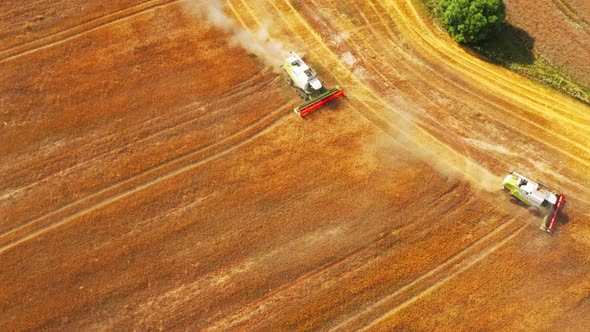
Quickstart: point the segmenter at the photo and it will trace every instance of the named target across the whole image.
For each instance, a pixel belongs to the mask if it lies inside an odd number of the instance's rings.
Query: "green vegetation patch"
[[[587,103],[590,103],[590,88],[576,81],[541,56],[535,55],[534,50],[534,40],[526,31],[507,23],[503,23],[501,28],[492,30],[487,37],[475,42],[463,43],[468,47],[487,60],[499,64],[531,79],[559,90]],[[430,17],[439,25],[445,26],[445,19],[439,3],[451,0],[420,0],[421,7],[425,9]],[[458,1],[470,2],[470,0],[453,0]]]
[[[505,21],[506,15],[506,7],[502,0],[437,0],[438,8],[438,14],[444,26],[454,39],[459,42],[468,44],[482,41],[486,39],[493,33],[501,30]]]

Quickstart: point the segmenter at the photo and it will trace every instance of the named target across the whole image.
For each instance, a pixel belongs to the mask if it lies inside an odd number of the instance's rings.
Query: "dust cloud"
[[[415,158],[421,160],[440,173],[450,178],[461,179],[467,181],[476,189],[491,192],[495,192],[502,188],[502,179],[468,156],[464,155],[437,139],[418,125],[417,115],[424,112],[400,96],[389,98],[389,103],[380,106],[389,112],[381,112],[381,117],[386,118],[387,122],[393,125],[387,136],[375,137],[369,142],[365,142],[365,150],[374,153],[385,152],[390,154],[392,150],[406,150]]]
[[[403,112],[406,103],[395,99],[393,105],[383,105],[386,109],[394,105],[402,108],[401,114],[399,109],[392,109],[390,114],[398,114],[398,118],[391,123],[397,123],[397,129],[396,140],[406,149],[410,149],[412,153],[446,176],[465,179],[478,188],[487,191],[494,191],[501,187],[501,179],[474,161],[440,142],[422,130],[418,130],[410,114],[413,112]],[[241,25],[226,13],[223,2],[216,0],[188,0],[185,4],[186,9],[198,18],[205,20],[217,28],[228,34],[229,45],[241,47],[260,58],[265,64],[270,66],[273,70],[278,72],[283,61],[288,55],[291,48],[287,48],[282,41],[272,37],[269,33],[270,20],[264,21],[256,32]],[[350,53],[345,53],[342,61],[352,66],[356,61]]]
[[[469,183],[478,189],[490,192],[494,192],[502,189],[502,180],[499,176],[495,175],[471,158],[462,155],[456,151],[440,142],[431,141],[429,144],[420,144],[418,155],[436,170],[443,174],[452,178],[459,178],[467,180]]]
[[[272,37],[269,33],[270,20],[263,21],[260,27],[256,32],[242,26],[227,14],[221,1],[217,0],[190,0],[185,3],[186,10],[199,18],[207,21],[217,28],[228,34],[229,45],[241,47],[260,58],[265,64],[270,66],[276,72],[280,71],[279,67],[283,61],[289,54],[289,50],[282,41]]]

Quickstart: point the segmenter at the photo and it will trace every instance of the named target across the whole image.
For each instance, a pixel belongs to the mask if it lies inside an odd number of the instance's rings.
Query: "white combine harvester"
[[[565,203],[565,195],[550,191],[548,187],[542,184],[533,181],[515,172],[510,172],[508,176],[504,179],[503,184],[504,189],[510,194],[510,202],[517,204],[521,204],[527,206],[530,213],[536,216],[540,215],[544,215],[543,223],[540,228],[548,233],[552,233],[559,213]]]
[[[294,109],[295,113],[302,117],[318,109],[331,100],[344,96],[344,92],[338,87],[328,90],[324,87],[322,83],[318,78],[316,72],[310,67],[292,50],[291,55],[281,67],[284,69],[288,76],[288,81],[291,86],[296,89],[299,95],[305,102]]]

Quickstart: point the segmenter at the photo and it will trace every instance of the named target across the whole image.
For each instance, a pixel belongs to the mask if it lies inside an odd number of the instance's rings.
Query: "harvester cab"
[[[552,233],[559,213],[565,203],[565,195],[550,191],[548,187],[542,184],[533,181],[515,172],[510,172],[508,176],[504,179],[503,184],[504,189],[510,194],[510,202],[517,204],[521,204],[527,206],[530,213],[536,216],[543,215],[543,223],[540,228],[548,233]]]
[[[295,113],[302,117],[313,112],[332,100],[344,96],[344,92],[338,87],[328,90],[324,87],[322,83],[318,78],[316,72],[310,67],[292,50],[290,55],[282,66],[288,76],[288,83],[297,91],[299,95],[305,102],[294,109]]]

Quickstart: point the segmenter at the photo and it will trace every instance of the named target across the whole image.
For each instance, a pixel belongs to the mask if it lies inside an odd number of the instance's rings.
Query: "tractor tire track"
[[[378,253],[381,249],[379,248],[382,243],[386,243],[392,237],[399,237],[403,238],[405,234],[415,233],[418,226],[414,225],[405,225],[349,253],[334,261],[321,266],[314,270],[304,274],[292,281],[278,288],[256,301],[249,304],[238,311],[221,319],[208,326],[207,330],[223,330],[237,328],[247,325],[249,330],[256,330],[262,327],[247,323],[259,317],[267,317],[265,313],[273,311],[272,307],[298,297],[298,291],[305,292],[305,289],[312,289],[320,285],[325,286],[327,281],[332,284],[361,273],[362,269],[383,259]],[[475,255],[481,255],[483,251],[478,251],[480,242],[489,240],[497,235],[502,235],[501,231],[509,225],[514,224],[514,219],[499,225],[493,230],[467,246],[432,269],[422,274],[403,287],[405,289],[431,275],[440,276],[442,268],[441,264],[449,268],[455,267],[462,258],[467,259]],[[492,206],[484,215],[498,208],[496,206]],[[258,319],[261,323],[265,319]]]
[[[380,317],[367,326],[362,329],[362,331],[368,330],[395,314],[402,309],[426,296],[450,280],[456,277],[469,269],[482,260],[502,247],[513,239],[528,227],[523,225],[510,232],[498,242],[492,246],[487,248],[483,252],[464,263],[453,267],[454,272],[428,287],[418,294],[409,298]]]
[[[528,227],[522,224],[516,227],[508,227],[515,225],[515,218],[501,224],[485,235],[432,269],[399,288],[394,292],[371,305],[364,310],[330,328],[331,331],[367,330],[440,287],[470,268],[500,248]]]
[[[394,1],[384,8],[391,17],[400,17],[398,27],[403,28],[409,35],[415,37],[410,39],[434,59],[443,60],[447,66],[485,86],[488,91],[501,91],[503,95],[511,96],[511,102],[521,104],[521,109],[525,110],[534,103],[535,108],[544,108],[551,111],[542,112],[559,123],[566,122],[570,126],[585,130],[583,134],[588,134],[590,118],[583,116],[578,112],[568,111],[574,104],[580,106],[579,102],[567,98],[563,98],[549,101],[548,96],[530,88],[530,84],[524,85],[517,80],[515,82],[509,78],[519,78],[521,77],[506,70],[506,74],[512,76],[508,78],[491,69],[488,64],[472,56],[455,45],[449,45],[436,38],[429,29],[426,23],[410,2],[400,6]],[[510,114],[526,122],[530,122],[528,114],[535,115],[529,110],[524,116],[512,113]],[[566,104],[560,103],[566,100],[570,102]],[[544,129],[536,124],[538,129]],[[568,117],[562,116],[567,113]]]
[[[71,203],[35,219],[20,227],[2,235],[0,239],[0,254],[33,238],[56,228],[77,218],[117,201],[174,176],[195,168],[202,164],[226,154],[262,135],[286,118],[285,110],[291,104],[287,102],[249,126],[220,141],[176,157],[151,168],[147,169],[131,178],[124,180]]]
[[[590,34],[590,23],[584,19],[584,17],[574,10],[575,9],[564,0],[552,0],[553,4],[570,20],[574,23],[578,25],[586,34]]]
[[[439,140],[431,134],[413,122],[408,115],[402,112],[395,112],[387,100],[381,97],[372,89],[351,74],[350,78],[358,91],[356,95],[348,94],[351,104],[354,100],[364,107],[355,107],[365,118],[377,128],[389,135],[394,141],[410,150],[430,152],[430,157],[423,155],[425,161],[434,166],[444,168],[451,173],[462,174],[463,178],[477,185],[482,174],[491,175],[489,171],[483,168],[472,160],[461,155],[450,146]],[[343,65],[336,55],[330,50],[323,39],[310,25],[299,12],[294,9],[290,2],[285,0],[284,4],[289,8],[285,9],[294,16],[292,21],[288,19],[275,2],[271,1],[266,2],[273,7],[292,35],[299,35],[296,31],[309,31],[307,35],[315,41],[306,43],[316,45],[313,52],[325,51],[319,62],[323,64],[325,68],[331,68],[342,73],[350,73],[349,69]],[[297,29],[291,25],[298,21],[302,28]],[[397,130],[400,123],[404,125],[404,130]],[[334,78],[340,84],[344,83],[339,79]],[[390,110],[393,112],[383,112],[383,110]],[[356,97],[357,95],[366,97]],[[468,168],[469,172],[465,172]]]
[[[511,117],[518,119],[535,129],[526,131],[530,133],[537,133],[537,135],[530,135],[528,136],[540,142],[547,141],[546,135],[539,135],[542,133],[546,134],[546,128],[531,120],[525,115],[516,114],[515,112],[510,112],[504,107],[486,98],[483,98],[471,89],[457,82],[441,76],[433,71],[433,74],[436,74],[448,84],[455,86],[458,90],[462,91],[466,94],[471,95],[473,99],[490,106],[492,106],[487,109],[500,111],[498,118],[504,118],[508,112]],[[463,67],[462,62],[453,59],[447,54],[453,54],[442,49],[438,51],[437,45],[429,44],[430,48],[424,50],[439,58],[447,58],[447,64],[460,71],[464,72],[472,70]],[[560,148],[564,144],[558,144],[554,145],[548,145],[557,153],[562,153],[583,165],[590,166],[588,160],[580,157],[579,154],[572,154]],[[590,149],[585,145],[573,140],[568,136],[553,134],[554,141],[561,141],[573,145],[583,151],[590,154]],[[557,117],[569,123],[568,126],[577,127],[581,131],[580,135],[587,135],[589,127],[583,122],[588,122],[589,118],[582,121],[574,121],[562,116]],[[416,38],[414,40],[421,38],[427,42],[425,35],[415,31]],[[397,12],[395,16],[391,13],[392,17],[400,17],[401,13]],[[523,130],[522,128],[510,127],[517,131]],[[490,95],[491,98],[501,101],[496,97]],[[415,29],[414,26],[406,26],[410,29]],[[515,91],[512,87],[511,89],[507,91]],[[569,127],[569,132],[574,129]],[[501,80],[497,80],[495,83],[501,82]],[[480,82],[484,80],[477,78]],[[508,87],[506,84],[503,89]]]
[[[206,330],[213,330],[239,328],[255,317],[263,315],[268,311],[272,312],[271,306],[279,305],[283,302],[298,298],[297,292],[307,289],[312,289],[320,285],[325,286],[325,280],[334,283],[353,275],[361,273],[360,270],[376,261],[383,259],[379,254],[382,246],[391,241],[392,238],[403,238],[415,233],[420,226],[416,224],[405,224],[388,232],[383,236],[379,236],[354,250],[332,261],[319,266],[315,269],[301,275],[289,282],[284,284],[257,300],[252,302],[229,315],[223,315],[223,318],[209,325]],[[249,325],[247,329],[259,329],[262,327]],[[495,206],[482,215],[498,208]],[[444,227],[440,226],[432,228],[442,229]],[[234,270],[241,270],[237,266]]]
[[[389,79],[366,58],[371,55],[363,55],[363,51],[358,48],[362,46],[363,48],[371,50],[373,56],[377,56],[379,54],[370,43],[364,42],[363,38],[358,37],[359,43],[353,42],[342,41],[346,49],[350,50],[354,50],[356,57],[362,59],[361,62],[372,69],[372,74],[381,77],[380,82],[395,86],[395,82]],[[402,57],[396,57],[396,65],[409,71],[412,69],[405,63],[415,62],[416,58],[412,58],[405,52],[400,52],[403,46],[393,43],[393,34],[373,4],[368,2],[374,12],[380,20],[381,24],[390,34],[391,38],[381,38],[395,48],[398,52],[389,52],[386,54],[401,54]],[[320,24],[329,29],[336,31],[353,31],[352,35],[356,34],[355,29],[351,26],[335,26],[336,23],[330,21],[322,14],[322,9],[312,2],[302,10],[308,13],[311,20],[318,20]],[[444,137],[448,135],[448,131],[440,127],[436,119],[427,113],[421,114],[413,113],[420,126],[433,132],[439,133],[440,137]],[[421,97],[423,102],[430,106],[437,106],[434,102],[419,89],[415,87],[409,87],[415,94]],[[367,26],[375,36],[380,34],[373,28],[369,20],[357,4],[348,4],[354,6],[365,22]],[[432,91],[436,91],[439,87],[430,81],[414,66],[414,73],[428,85]],[[386,61],[379,64],[388,68],[390,73],[397,70]],[[428,69],[429,74],[438,76],[445,81],[449,79],[442,76],[432,69]],[[465,155],[467,152],[464,142],[461,154]],[[490,156],[499,163],[505,163],[505,161]]]
[[[506,71],[506,76],[500,75],[506,70],[491,71],[490,64],[483,62],[474,62],[473,56],[465,52],[452,43],[447,43],[435,34],[410,2],[401,5],[396,2],[386,3],[388,12],[394,17],[399,17],[400,21],[399,26],[413,43],[417,49],[432,54],[433,59],[451,57],[455,59],[446,64],[460,73],[465,73],[466,77],[472,78],[477,83],[488,82],[490,92],[496,91],[501,96],[505,96],[507,106],[511,103],[518,105],[513,109],[521,111],[526,110],[534,116],[551,123],[546,127],[539,127],[536,131],[524,128],[515,128],[515,132],[528,134],[540,143],[554,151],[550,154],[554,160],[561,161],[564,156],[574,162],[568,169],[568,177],[573,179],[584,179],[585,175],[590,167],[590,158],[583,152],[588,150],[588,147],[578,150],[578,138],[588,136],[590,117],[582,111],[588,106],[569,97],[541,86],[531,83],[531,87],[538,86],[538,90],[529,93],[528,89],[522,89],[527,95],[526,100],[521,96],[518,82],[528,82],[527,80],[513,73]],[[578,131],[563,125],[563,119],[575,120],[583,130]],[[576,192],[584,197],[587,190],[583,190],[578,186],[568,186],[570,191]],[[512,118],[516,115],[508,109],[502,114],[498,114],[498,118]],[[491,79],[495,82],[502,82],[505,87],[513,84],[513,88],[499,88],[489,84]],[[554,105],[564,105],[563,110],[556,109]],[[577,180],[578,184],[586,182]],[[575,117],[569,116],[575,113]],[[541,94],[546,91],[547,95]],[[480,98],[482,102],[486,101]]]
[[[103,156],[123,150],[135,144],[157,137],[166,133],[191,124],[195,122],[203,116],[206,109],[214,107],[216,103],[224,102],[230,99],[239,98],[248,95],[256,89],[260,89],[257,84],[263,83],[264,77],[268,72],[268,67],[253,75],[218,97],[213,101],[202,103],[193,103],[180,108],[176,111],[172,113],[166,113],[166,117],[151,118],[141,122],[135,123],[126,130],[103,136],[99,138],[94,138],[78,146],[70,148],[68,153],[75,154],[75,151],[84,151],[91,147],[102,146],[106,146],[106,144],[115,140],[129,143],[116,147],[116,150],[105,149],[92,157],[88,158],[81,162],[61,170],[57,173],[53,173],[38,177],[32,182],[21,181],[22,186],[10,189],[22,191],[30,189],[41,182],[46,181],[55,176],[64,176],[78,169],[85,167]],[[10,180],[8,176],[16,178],[22,178],[28,172],[28,167],[19,164],[21,170],[14,170],[7,169],[2,172],[9,174],[4,177]],[[42,161],[45,164],[52,165],[64,159],[61,154]],[[157,130],[149,130],[149,128],[153,128],[155,123],[159,124]],[[6,192],[7,188],[0,188]],[[45,152],[39,151],[39,155]],[[271,84],[267,82],[266,86]],[[142,137],[138,140],[135,138]]]
[[[38,51],[48,48],[73,39],[79,36],[109,25],[113,24],[119,21],[133,17],[149,11],[168,6],[183,0],[149,0],[136,5],[118,10],[114,12],[98,17],[56,33],[37,38],[37,39],[0,51],[0,63],[1,63]]]
[[[231,315],[227,315],[221,319],[212,323],[206,330],[213,330],[237,328],[244,324],[254,316],[261,315],[265,308],[278,304],[288,296],[286,293],[293,291],[298,287],[304,288],[304,284],[313,284],[317,282],[317,279],[329,280],[333,278],[341,278],[354,273],[364,266],[377,259],[375,252],[381,243],[385,242],[393,236],[396,236],[404,232],[410,232],[414,227],[411,225],[403,225],[385,236],[369,242],[362,246],[344,255],[333,261],[319,266],[315,269],[299,276],[293,280],[275,289],[256,301],[250,303]]]

